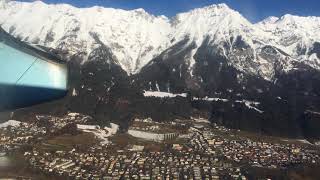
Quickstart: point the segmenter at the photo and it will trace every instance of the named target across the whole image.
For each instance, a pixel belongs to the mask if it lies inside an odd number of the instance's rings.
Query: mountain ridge
[[[78,8],[65,4],[48,5],[42,2],[35,1],[31,3],[2,0],[2,4],[6,4],[6,7],[2,7],[0,22],[3,28],[15,36],[29,42],[67,51],[72,55],[82,52],[84,54],[82,58],[83,63],[87,61],[89,56],[99,44],[92,38],[90,34],[94,33],[105,45],[109,47],[115,56],[117,64],[121,66],[128,74],[136,74],[153,59],[188,36],[191,44],[194,40],[198,47],[201,45],[208,36],[213,40],[209,43],[215,44],[221,48],[222,54],[229,50],[221,47],[226,43],[232,48],[230,38],[236,39],[238,35],[255,50],[260,49],[252,42],[259,41],[267,45],[270,45],[282,50],[291,56],[290,58],[304,61],[315,68],[319,69],[320,65],[318,57],[312,54],[309,55],[293,54],[294,50],[300,47],[298,40],[301,40],[301,46],[311,48],[313,41],[320,40],[315,33],[311,34],[316,38],[310,40],[305,38],[296,40],[297,45],[290,46],[289,48],[285,45],[280,43],[279,37],[276,36],[276,29],[282,28],[279,24],[276,28],[272,28],[276,22],[286,19],[291,15],[286,15],[279,18],[273,23],[262,23],[263,21],[253,24],[245,18],[238,12],[230,8],[225,4],[214,4],[201,8],[197,8],[184,13],[180,13],[170,19],[164,16],[155,16],[146,12],[141,8],[129,11],[118,9],[108,8],[97,6],[86,8]],[[198,49],[194,48],[186,59],[188,61],[190,74],[192,74],[193,68],[195,62],[193,58]],[[318,21],[317,17],[299,17],[311,21]],[[249,73],[258,74],[258,73],[246,68]],[[262,75],[267,79],[273,79],[268,75]],[[239,69],[243,68],[240,64],[235,64]],[[257,57],[254,61],[260,61]],[[270,72],[266,72],[263,74],[270,74]],[[40,13],[45,17],[39,16]],[[297,35],[304,34],[299,32]],[[291,24],[299,24],[300,22]],[[38,26],[34,25],[35,22]]]

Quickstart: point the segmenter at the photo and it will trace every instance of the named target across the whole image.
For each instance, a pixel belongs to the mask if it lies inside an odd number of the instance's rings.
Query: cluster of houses
[[[53,153],[34,151],[24,154],[32,166],[45,172],[52,175],[57,175],[77,179],[219,179],[223,178],[228,179],[241,179],[245,180],[246,178],[242,173],[240,167],[234,166],[232,163],[226,162],[218,156],[213,156],[188,150],[184,148],[178,151],[174,148],[159,152],[151,152],[140,149],[136,149],[136,151],[119,151],[115,153],[109,153],[100,148],[93,147],[87,152],[81,152],[74,149],[74,150],[67,152],[58,151]]]
[[[90,120],[91,117],[76,113],[70,113],[63,117],[56,117],[48,115],[40,115],[36,116],[36,121],[28,123],[16,121],[14,120],[10,120],[1,124],[0,125],[0,152],[9,152],[20,147],[22,145],[32,145],[37,143],[44,139],[42,138],[49,134],[56,132],[69,125],[77,123],[85,123]]]
[[[34,145],[30,151],[24,153],[26,159],[33,168],[54,177],[63,177],[73,179],[239,179],[243,180],[247,179],[243,166],[253,166],[267,168],[285,168],[292,164],[298,164],[307,163],[320,165],[320,156],[319,151],[304,145],[285,143],[273,143],[237,137],[225,136],[225,134],[231,134],[230,130],[223,127],[206,125],[205,121],[199,121],[189,128],[186,134],[169,132],[160,137],[157,126],[161,129],[161,123],[155,123],[148,119],[141,122],[144,126],[131,128],[128,133],[131,131],[140,131],[136,137],[140,138],[143,143],[129,142],[129,145],[124,148],[115,148],[116,144],[105,143],[98,143],[89,148],[81,148],[75,147],[71,150],[54,150],[44,149]],[[1,126],[0,123],[0,152],[8,150],[8,147],[23,144],[33,144],[41,141],[41,139],[47,135],[48,128],[41,127],[41,122],[53,123],[52,129],[60,129],[71,123],[85,123],[89,121],[88,117],[72,113],[62,118],[58,118],[50,116],[37,116],[37,122],[29,124],[17,122],[11,122]],[[117,133],[118,129],[117,125],[111,123],[111,127],[99,128],[93,126],[76,124],[76,128],[86,132],[98,132],[98,129],[106,133],[102,135],[107,138]],[[165,145],[165,148],[154,150],[147,149],[148,143]],[[149,133],[153,133],[159,136],[155,141],[145,141],[145,139],[155,137]],[[166,138],[173,139],[170,142],[162,141]],[[102,136],[101,133],[93,133],[98,137]],[[177,120],[175,127],[180,127]],[[149,128],[156,128],[155,133]],[[150,125],[145,126],[145,122]]]
[[[29,144],[30,145],[37,142],[41,141],[42,138],[45,133],[46,135],[46,129],[41,127],[39,127],[34,124],[24,123],[17,121],[15,121],[11,120],[7,122],[2,124],[0,128],[0,152],[5,153],[9,153],[13,151],[14,149],[18,149],[21,145]]]
[[[253,142],[250,140],[245,140],[241,141],[230,141],[225,144],[221,144],[221,151],[223,151],[226,157],[231,160],[238,162],[245,162],[251,165],[259,167],[276,168],[280,168],[278,167],[284,168],[291,164],[298,164],[307,163],[311,164],[320,163],[320,156],[319,152],[305,149],[306,148],[291,144],[283,144],[275,143],[275,144],[263,142]]]
[[[0,124],[0,153],[3,154],[12,153],[14,150],[26,145],[31,146],[40,142],[44,139],[44,137],[53,133],[58,132],[65,127],[77,123],[85,123],[91,120],[91,117],[87,116],[77,113],[70,113],[62,117],[56,117],[48,115],[37,115],[35,121],[27,123],[14,120],[10,120],[6,122]]]
[[[32,167],[48,174],[77,179],[241,179],[245,180],[246,178],[239,165],[234,164],[229,161],[225,161],[225,157],[221,154],[217,153],[214,147],[211,148],[207,140],[200,131],[195,128],[191,128],[189,134],[183,136],[171,135],[177,138],[184,137],[187,143],[179,143],[171,144],[169,148],[154,151],[146,150],[143,145],[131,145],[124,149],[114,151],[112,146],[106,146],[99,144],[86,150],[80,149],[75,149],[68,151],[45,152],[36,149],[24,155]],[[214,145],[222,144],[222,141],[215,141]],[[151,121],[147,123],[153,124]]]
[[[66,127],[68,127],[68,125],[81,124],[87,123],[88,122],[92,120],[93,119],[89,116],[84,115],[79,113],[68,113],[68,114],[62,117],[58,117],[49,115],[37,115],[36,118],[36,123],[39,127],[40,126],[47,128],[49,134],[50,132],[51,134],[57,132],[62,129]]]
[[[241,164],[248,164],[252,166],[268,168],[285,168],[293,164],[320,164],[320,151],[311,148],[306,145],[301,144],[283,143],[275,143],[254,141],[246,138],[238,139],[237,140],[233,139],[226,138],[215,134],[209,130],[207,131],[196,131],[193,140],[190,141],[190,144],[194,149],[209,153],[216,154],[216,153],[221,154],[228,159],[236,163]]]

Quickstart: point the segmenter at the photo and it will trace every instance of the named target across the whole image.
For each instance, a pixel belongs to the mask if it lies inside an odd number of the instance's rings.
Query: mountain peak
[[[280,18],[275,16],[272,16],[268,17],[257,24],[271,24],[276,23],[279,19]]]
[[[196,9],[189,11],[192,13],[205,13],[203,12],[210,13],[224,13],[222,14],[232,13],[236,12],[236,11],[232,9],[226,4],[222,3],[223,4],[214,4],[200,8],[196,8]]]
[[[289,14],[285,14],[287,15],[283,15],[280,19],[282,21],[306,21],[306,20],[309,21],[318,21],[318,22],[320,21],[320,17],[312,16],[301,16]]]
[[[221,4],[214,4],[204,7],[205,8],[209,9],[213,8],[222,9],[231,9],[228,5],[224,3],[219,3]]]
[[[44,6],[49,5],[40,0],[34,0],[36,1],[31,1],[30,3],[35,6]],[[19,2],[17,1],[12,1],[15,2]]]
[[[290,14],[286,14],[284,15],[279,19],[282,21],[296,21],[297,18],[301,18],[298,16],[297,16]]]
[[[196,36],[201,37],[205,36],[205,34],[209,33],[213,34],[219,30],[227,30],[231,29],[236,28],[242,29],[242,25],[245,26],[251,26],[251,23],[246,19],[238,12],[230,8],[225,4],[212,4],[214,5],[207,6],[203,8],[198,8],[185,13],[181,13],[176,16],[174,20],[173,24],[181,27],[176,27],[179,33],[184,32],[188,33],[192,37]]]
[[[138,8],[138,9],[133,10],[134,12],[145,13],[147,12],[142,8]]]

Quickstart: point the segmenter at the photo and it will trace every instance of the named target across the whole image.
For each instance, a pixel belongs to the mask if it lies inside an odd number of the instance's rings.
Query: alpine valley
[[[232,128],[256,132],[268,135],[313,139],[319,139],[320,132],[320,17],[302,17],[291,15],[285,15],[281,17],[270,17],[258,23],[251,23],[238,12],[223,4],[213,5],[178,14],[172,18],[151,15],[142,9],[128,11],[124,10],[100,7],[78,8],[65,4],[48,5],[40,1],[31,2],[21,2],[0,0],[0,25],[6,31],[19,39],[46,49],[68,62],[70,71],[70,91],[65,99],[16,111],[16,119],[30,118],[39,113],[48,114],[63,115],[68,112],[78,112],[92,116],[99,123],[117,122],[124,131],[134,118],[151,118],[158,121],[168,121],[178,118],[188,118],[201,116],[210,118],[211,122]]]

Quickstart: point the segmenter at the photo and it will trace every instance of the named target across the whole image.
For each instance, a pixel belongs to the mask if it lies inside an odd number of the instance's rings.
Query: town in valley
[[[11,120],[0,124],[0,160],[6,158],[8,162],[21,161],[25,167],[17,172],[9,169],[20,168],[10,166],[6,167],[0,164],[0,169],[7,170],[0,173],[0,178],[45,179],[243,179],[276,179],[305,177],[296,172],[301,166],[313,168],[318,168],[320,164],[320,149],[316,144],[312,144],[305,140],[297,140],[271,137],[230,129],[211,123],[206,119],[198,117],[186,120],[178,119],[172,122],[156,122],[151,119],[135,119],[126,131],[120,130],[118,125],[113,123],[104,127],[92,124],[92,118],[78,113],[71,113],[62,117],[57,117],[45,115],[37,115],[33,122],[22,122]]]

